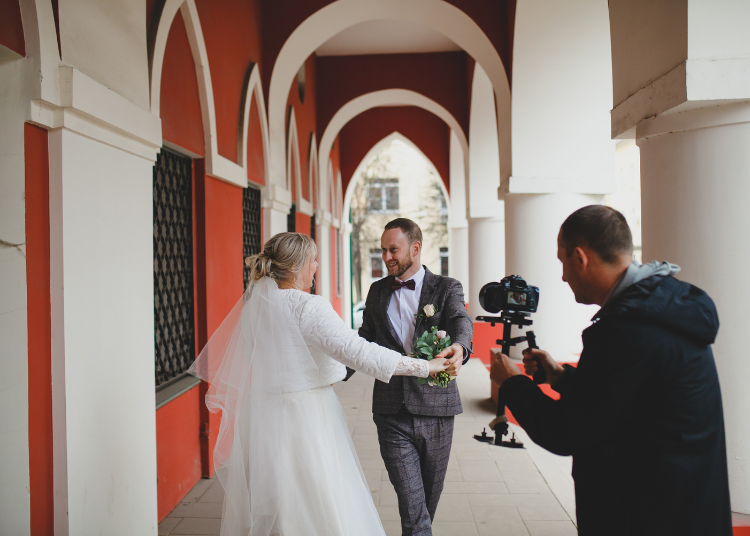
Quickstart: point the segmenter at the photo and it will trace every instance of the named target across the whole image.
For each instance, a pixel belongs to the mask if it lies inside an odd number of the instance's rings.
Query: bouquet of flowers
[[[434,325],[429,331],[425,331],[416,341],[414,347],[414,353],[410,356],[421,359],[431,360],[442,351],[451,345],[451,339],[445,331],[439,330]],[[417,379],[418,383],[422,385],[426,383],[432,386],[438,385],[444,388],[447,387],[449,382],[456,377],[450,376],[446,371],[442,371],[437,374],[436,378],[430,377]]]

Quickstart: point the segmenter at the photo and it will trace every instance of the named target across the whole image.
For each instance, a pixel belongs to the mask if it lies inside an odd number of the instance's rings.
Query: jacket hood
[[[714,343],[719,327],[718,315],[713,301],[703,290],[690,284],[680,281],[669,275],[658,274],[646,278],[628,287],[612,302],[607,302],[595,318],[604,318],[617,315],[624,315],[651,324],[655,324],[700,344],[708,345]]]

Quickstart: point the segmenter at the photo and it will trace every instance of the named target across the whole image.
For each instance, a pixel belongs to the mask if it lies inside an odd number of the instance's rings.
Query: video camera
[[[521,276],[513,275],[504,278],[499,282],[492,282],[483,286],[479,294],[479,302],[482,308],[491,313],[497,313],[501,311],[512,312],[524,312],[531,313],[536,312],[539,301],[539,287],[527,285],[526,281]]]
[[[535,336],[533,331],[527,331],[525,336],[511,337],[511,329],[513,325],[520,327],[529,326],[534,322],[530,319],[530,314],[536,312],[539,302],[539,291],[538,287],[528,285],[524,279],[516,274],[504,278],[499,282],[492,282],[483,286],[479,294],[479,302],[482,308],[491,313],[500,313],[500,316],[479,316],[476,320],[490,323],[494,327],[496,323],[503,326],[502,337],[495,342],[500,345],[503,353],[508,356],[511,347],[522,342],[528,342],[528,348],[537,348]],[[514,434],[510,441],[503,441],[503,436],[507,435],[509,429],[508,422],[505,412],[505,405],[501,399],[499,389],[496,418],[489,424],[495,433],[495,437],[488,436],[484,430],[481,435],[473,435],[476,440],[500,446],[512,448],[524,448],[522,443],[516,440]],[[538,384],[544,383],[546,379],[544,371],[540,368],[534,375],[534,381]]]

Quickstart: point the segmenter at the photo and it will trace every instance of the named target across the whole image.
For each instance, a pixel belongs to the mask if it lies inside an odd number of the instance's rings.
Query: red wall
[[[340,134],[341,144],[341,165],[343,190],[345,191],[358,165],[374,145],[395,131],[400,133],[414,143],[435,166],[447,189],[449,190],[449,182],[450,128],[442,119],[421,108],[408,106],[410,107],[381,107],[368,110],[355,117],[345,125]]]
[[[261,62],[261,0],[196,0],[210,68],[216,115],[218,153],[234,162],[239,162],[238,127],[241,110],[240,106],[243,96],[243,85],[250,66]]]
[[[183,19],[179,10],[170,29],[164,59],[160,97],[160,110],[162,121],[162,135],[164,139],[200,155],[204,155],[204,140],[200,100],[194,63]]]
[[[0,44],[14,51],[22,56],[26,56],[25,44],[19,0],[0,0]]]
[[[290,87],[287,100],[287,111],[291,105],[294,110],[297,129],[301,174],[301,194],[304,199],[311,201],[311,194],[309,186],[309,156],[312,136],[316,130],[316,110],[317,96],[316,83],[317,73],[316,56],[310,55],[304,63],[305,73],[305,82],[304,103],[300,98],[300,94],[296,77]]]
[[[319,98],[318,131],[322,133],[332,117],[343,105],[357,97],[375,91],[395,88],[412,90],[432,99],[445,108],[455,117],[464,132],[468,132],[468,91],[466,83],[467,56],[466,52],[441,52],[425,54],[401,54],[358,56],[331,56],[318,58],[318,94]]]
[[[43,536],[53,533],[54,518],[53,483],[53,467],[51,345],[50,264],[49,174],[48,131],[29,124],[24,124],[26,226],[27,310],[28,334],[28,406],[30,501],[31,523],[30,535]]]
[[[159,521],[163,520],[192,488],[201,476],[201,461],[198,429],[200,425],[198,407],[202,400],[200,396],[200,386],[196,385],[191,390],[156,410],[157,465],[158,515]]]

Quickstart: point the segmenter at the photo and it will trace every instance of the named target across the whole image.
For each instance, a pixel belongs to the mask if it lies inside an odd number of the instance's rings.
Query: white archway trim
[[[343,215],[343,208],[342,177],[340,169],[336,175],[335,201],[334,216],[333,223],[334,227],[340,228],[343,224],[344,220]]]
[[[321,205],[320,200],[320,180],[317,151],[317,142],[315,134],[311,132],[308,150],[308,190],[310,194],[310,201],[314,208]],[[317,178],[318,191],[314,190],[316,183],[313,177]]]
[[[369,93],[358,97],[349,102],[339,109],[327,125],[321,140],[319,161],[323,162],[328,159],[335,140],[341,130],[351,119],[369,109],[381,106],[414,106],[422,108],[441,118],[448,125],[458,138],[465,156],[464,163],[466,173],[468,177],[468,142],[463,130],[453,115],[446,109],[436,102],[419,93],[410,90],[400,89],[389,89]],[[409,141],[413,147],[415,145]]]
[[[276,60],[270,82],[269,101],[269,130],[271,142],[271,164],[272,180],[283,184],[284,155],[280,148],[284,138],[284,125],[285,107],[289,89],[300,66],[310,54],[331,37],[353,25],[370,20],[389,19],[409,21],[430,27],[449,38],[474,58],[483,68],[491,80],[495,91],[500,151],[503,169],[501,179],[511,175],[510,90],[502,60],[491,42],[470,16],[454,6],[441,0],[381,0],[377,2],[363,2],[359,0],[338,0],[317,11],[296,28],[284,44]],[[321,150],[327,150],[326,140],[321,139]]]
[[[311,216],[312,214],[312,204],[303,198],[301,185],[302,183],[301,164],[297,126],[294,108],[290,106],[287,129],[288,133],[286,144],[287,152],[286,173],[286,187],[291,193],[292,189],[292,176],[294,176],[296,194],[293,201],[296,205],[296,211]]]
[[[178,9],[182,14],[195,64],[201,108],[204,138],[206,174],[242,187],[247,187],[247,172],[245,168],[220,155],[218,151],[216,135],[216,117],[213,92],[207,53],[195,0],[167,0],[162,10],[154,43],[151,70],[151,113],[160,118],[160,95],[162,71],[169,31]]]
[[[421,149],[408,138],[396,131],[376,143],[368,152],[358,165],[348,184],[343,199],[342,210],[342,214],[348,214],[352,199],[355,185],[364,170],[366,164],[378,154],[382,150],[396,140],[400,141],[413,149],[426,160],[430,169],[439,179],[441,176],[434,164],[421,150]],[[449,178],[443,178],[443,180],[438,179],[440,189],[447,202],[450,214],[450,197],[443,181]]]
[[[269,152],[268,125],[265,110],[265,104],[260,74],[260,70],[257,64],[253,64],[250,68],[248,77],[245,82],[245,92],[243,96],[242,107],[243,111],[242,122],[240,126],[240,135],[238,141],[241,149],[237,152],[240,156],[240,164],[245,171],[245,177],[247,177],[248,168],[247,161],[247,143],[248,137],[251,105],[254,97],[256,101],[259,114],[262,140],[262,149],[264,157],[264,179],[267,183],[269,179]]]

